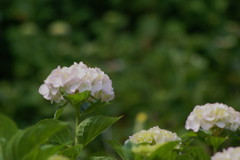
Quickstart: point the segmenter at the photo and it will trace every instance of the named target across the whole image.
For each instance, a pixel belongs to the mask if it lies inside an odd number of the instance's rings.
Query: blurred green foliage
[[[68,66],[75,62],[82,61],[92,67],[99,67],[112,78],[116,97],[111,103],[106,112],[115,115],[126,115],[113,127],[113,136],[106,132],[107,137],[112,137],[123,140],[133,132],[136,113],[145,112],[148,116],[146,128],[158,125],[162,128],[184,133],[184,124],[188,114],[195,105],[211,102],[223,102],[240,110],[240,47],[239,43],[240,33],[240,2],[236,0],[229,1],[225,0],[144,0],[108,0],[104,1],[92,0],[84,1],[62,0],[42,0],[38,1],[30,0],[0,0],[0,24],[1,28],[0,37],[1,56],[0,61],[0,111],[14,118],[20,126],[24,127],[35,122],[44,117],[51,117],[58,104],[52,105],[40,96],[38,89],[50,72],[59,65]],[[65,114],[67,119],[71,114]]]

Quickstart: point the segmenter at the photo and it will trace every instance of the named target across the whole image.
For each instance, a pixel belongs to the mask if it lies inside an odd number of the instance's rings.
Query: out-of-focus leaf
[[[3,144],[5,144],[12,136],[13,135],[18,131],[18,129],[15,123],[16,122],[14,122],[9,118],[6,116],[2,114],[0,114],[0,145]]]
[[[11,119],[6,116],[2,114],[0,114],[0,160],[4,160],[4,151],[6,147],[5,144],[6,146],[6,144],[9,140],[18,130],[17,126],[16,125]]]
[[[25,159],[29,156],[36,155],[39,150],[40,145],[44,144],[52,135],[66,126],[66,124],[62,122],[55,120],[51,119],[47,119],[39,122],[33,126],[28,128],[27,129],[18,131],[8,142],[6,145],[5,152],[5,158],[9,160],[14,160],[18,159],[21,160]]]

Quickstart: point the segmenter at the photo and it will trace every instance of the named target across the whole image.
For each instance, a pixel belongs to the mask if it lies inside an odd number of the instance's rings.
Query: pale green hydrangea
[[[147,154],[149,154],[155,150],[162,145],[168,142],[175,141],[181,141],[181,138],[178,137],[176,133],[173,133],[169,131],[162,129],[161,129],[158,126],[151,128],[148,130],[142,130],[129,137],[129,139],[124,143],[131,143],[135,145],[132,147],[132,151],[136,153]],[[179,145],[176,146],[176,148],[179,148],[180,146],[180,142]]]

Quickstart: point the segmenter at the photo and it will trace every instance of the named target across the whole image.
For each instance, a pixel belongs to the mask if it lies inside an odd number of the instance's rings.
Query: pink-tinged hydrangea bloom
[[[74,63],[72,66],[68,67],[62,67],[62,68],[59,66],[51,72],[51,73],[40,87],[39,89],[39,93],[46,99],[57,103],[64,99],[60,92],[61,87],[65,92],[69,94],[73,94],[77,92],[91,91],[91,95],[100,100],[107,102],[113,99],[114,97],[114,92],[112,86],[112,82],[108,76],[102,71],[98,68],[93,68],[87,67],[84,63],[80,62],[81,63]]]
[[[213,157],[212,155],[211,160],[239,160],[240,158],[240,147],[236,147],[236,148],[231,147],[225,150],[222,151],[224,152],[217,152]]]
[[[185,127],[188,131],[190,129],[196,132],[201,128],[207,131],[211,129],[212,127],[225,128],[230,130],[235,131],[239,128],[240,124],[240,113],[234,110],[233,108],[226,105],[224,104],[218,103],[208,104],[210,103],[200,106],[199,105],[195,107],[188,117],[186,123]]]

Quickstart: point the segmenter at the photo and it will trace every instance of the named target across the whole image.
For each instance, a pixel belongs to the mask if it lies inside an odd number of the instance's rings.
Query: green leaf
[[[200,147],[192,146],[190,147],[185,147],[185,152],[186,150],[187,154],[190,154],[194,160],[210,160],[210,156],[208,155],[204,149],[205,148]]]
[[[86,110],[82,112],[80,116],[82,117],[86,117],[84,116],[91,114],[93,112],[98,111],[104,107],[107,103],[106,102],[102,102],[99,100],[100,101],[96,101],[96,102],[91,104]]]
[[[118,142],[110,140],[107,141],[118,154],[123,160],[128,160],[128,158],[127,158],[129,153],[126,152],[128,151],[124,149],[122,145]]]
[[[0,146],[0,160],[4,160],[4,157],[3,150],[2,146]]]
[[[175,160],[177,155],[174,151],[173,151],[175,147],[179,144],[179,141],[172,141],[174,142],[169,142],[161,146],[157,149],[150,155],[150,159],[155,159],[153,160],[158,159],[171,160]]]
[[[229,138],[227,137],[222,138],[224,137],[222,137],[210,136],[205,138],[206,143],[214,147],[214,149],[216,149],[217,150],[221,144],[227,140]]]
[[[190,131],[192,132],[188,132],[182,135],[181,137],[182,141],[182,145],[180,146],[186,145],[184,146],[189,146],[192,142],[194,139],[198,138],[198,134],[194,132]]]
[[[71,125],[70,127],[69,125],[65,127],[54,134],[49,140],[50,143],[59,144],[63,145],[68,146],[73,144],[73,131],[71,127]]]
[[[32,151],[32,155],[30,155],[26,158],[23,159],[25,160],[46,160],[51,156],[55,154],[64,147],[59,145],[58,146],[50,145],[44,145],[42,146],[41,146],[37,149],[39,150],[34,153]]]
[[[78,128],[79,128],[78,132],[79,138],[79,142],[83,144],[85,146],[101,133],[107,128],[113,124],[114,123],[122,117],[111,117],[105,116],[99,115],[101,116],[94,116],[87,118],[79,124]]]
[[[0,114],[0,145],[4,145],[18,130],[18,129],[14,121],[13,121],[9,118],[6,116],[2,114]]]
[[[17,126],[16,125],[11,119],[6,116],[2,114],[0,114],[0,160],[4,160],[4,153],[5,145],[9,140],[18,130]]]
[[[60,156],[61,155],[68,157],[72,159],[76,159],[77,157],[80,153],[82,151],[83,145],[79,144],[80,145],[77,145],[67,148],[60,152]]]
[[[83,92],[72,94],[65,94],[64,92],[63,96],[66,100],[74,106],[77,106],[81,104],[86,101],[89,97],[91,92],[89,91],[85,91]]]
[[[193,159],[190,155],[184,154],[185,155],[181,155],[177,156],[176,160],[193,160]]]
[[[198,135],[198,134],[194,132],[188,132],[184,134],[181,136],[181,139],[190,138],[199,136]]]
[[[59,119],[59,118],[64,110],[65,107],[67,106],[68,102],[64,103],[63,105],[59,106],[57,110],[55,111],[54,115],[54,119],[57,119],[55,120]]]
[[[47,119],[39,122],[33,126],[28,128],[27,129],[18,131],[8,142],[6,145],[5,155],[7,160],[24,160],[29,157],[37,153],[39,150],[40,145],[44,144],[52,135],[61,129],[66,126],[66,124],[62,122],[55,120],[51,119]]]

